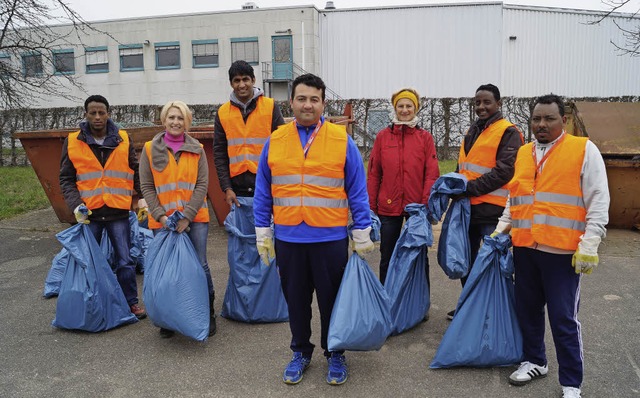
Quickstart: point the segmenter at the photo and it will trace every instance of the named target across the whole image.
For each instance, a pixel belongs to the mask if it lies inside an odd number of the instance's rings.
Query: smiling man
[[[260,88],[254,86],[256,82],[253,67],[245,61],[240,60],[233,62],[228,72],[230,84],[233,90],[230,96],[230,100],[219,108],[215,118],[214,133],[214,162],[222,191],[229,206],[233,204],[239,206],[236,196],[253,197],[255,188],[255,176],[259,157],[267,137],[280,125],[285,124],[280,109],[275,104],[273,99],[264,97],[263,92]]]
[[[282,289],[288,306],[293,358],[284,370],[283,381],[288,384],[298,384],[311,361],[314,345],[310,341],[311,334],[312,297],[315,289],[321,320],[321,345],[328,363],[327,384],[342,385],[347,379],[347,368],[343,351],[328,352],[327,341],[330,318],[348,258],[347,224],[350,209],[354,223],[353,236],[356,252],[361,255],[373,250],[374,246],[370,239],[371,222],[364,167],[359,150],[344,127],[326,121],[322,116],[325,104],[325,85],[318,76],[306,74],[294,79],[290,102],[296,120],[278,128],[267,141],[261,155],[257,173],[254,206],[257,248],[266,265],[274,251],[274,243]],[[274,232],[270,227],[273,214]]]
[[[504,186],[513,177],[515,157],[518,150],[524,142],[522,134],[514,124],[503,118],[501,111],[502,104],[499,88],[492,84],[480,85],[476,91],[474,101],[474,109],[478,119],[469,129],[463,140],[460,150],[457,171],[467,177],[468,182],[466,191],[464,195],[469,197],[471,202],[471,216],[469,228],[469,236],[471,255],[469,267],[469,272],[476,258],[484,236],[489,235],[495,230],[498,220],[505,208],[507,197],[507,192]],[[450,311],[447,315],[448,319],[452,319],[455,311]],[[466,283],[465,276],[461,281],[462,287]]]
[[[127,301],[133,314],[140,319],[146,317],[146,312],[138,304],[138,295],[134,261],[130,254],[130,234],[129,213],[134,193],[141,193],[139,181],[138,163],[134,148],[126,131],[120,129],[110,118],[109,102],[102,95],[92,95],[84,102],[85,114],[85,121],[80,123],[80,130],[69,134],[63,144],[59,180],[64,199],[78,222],[87,224],[99,244],[105,228],[115,252],[116,260],[112,266]],[[145,200],[141,198],[138,203],[139,208],[147,208]]]
[[[559,378],[564,398],[580,398],[584,370],[581,325],[578,319],[581,275],[591,273],[598,263],[598,247],[605,234],[610,200],[605,165],[599,150],[588,138],[569,135],[564,131],[566,120],[563,101],[559,96],[550,94],[536,99],[531,119],[531,128],[537,140],[522,147],[517,154],[514,177],[508,184],[510,198],[495,232],[512,234],[515,275],[515,308],[523,338],[523,362],[509,377],[510,384],[523,385],[537,378],[546,376],[548,369],[544,339],[545,333],[545,305],[556,350]]]

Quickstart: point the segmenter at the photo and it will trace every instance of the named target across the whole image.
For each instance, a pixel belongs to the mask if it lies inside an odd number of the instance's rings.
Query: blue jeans
[[[206,275],[210,299],[213,300],[214,288],[209,266],[208,267],[207,254],[207,243],[209,224],[208,222],[191,222],[189,225],[189,230],[188,235],[196,251],[196,253],[204,270]]]
[[[212,304],[214,296],[214,288],[209,266],[208,267],[207,254],[207,243],[209,224],[208,222],[191,222],[189,225],[189,231],[187,233],[195,249],[196,253],[206,275],[210,300],[211,304]],[[161,230],[159,229],[154,229],[153,232],[154,236]]]
[[[112,267],[129,306],[138,303],[138,295],[135,268],[135,264],[130,255],[131,242],[130,241],[130,226],[128,218],[110,221],[91,221],[88,226],[99,245],[105,228],[116,257],[115,262]]]

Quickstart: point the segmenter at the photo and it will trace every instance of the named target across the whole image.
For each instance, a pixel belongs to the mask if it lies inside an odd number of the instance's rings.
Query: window
[[[85,48],[86,69],[86,73],[104,73],[109,71],[108,54],[107,47],[105,46],[103,47],[89,47]]]
[[[180,47],[179,42],[166,42],[164,43],[155,43],[156,65],[156,69],[180,69]]]
[[[259,61],[258,50],[258,37],[251,37],[249,38],[231,38],[231,48],[232,62],[239,60],[244,60],[250,64],[258,65]]]
[[[193,67],[195,68],[218,67],[219,63],[218,40],[192,40]]]
[[[128,45],[119,45],[120,71],[140,71],[144,70],[143,53],[143,48],[142,44],[132,44]]]
[[[53,58],[54,74],[75,74],[75,64],[74,49],[61,49],[59,50],[53,50]]]
[[[42,75],[44,71],[43,65],[42,54],[34,52],[32,53],[26,53],[22,55],[23,76],[28,77],[33,77]]]
[[[13,68],[11,64],[11,58],[10,54],[6,53],[1,53],[0,51],[0,73],[8,75],[10,70],[14,69]]]

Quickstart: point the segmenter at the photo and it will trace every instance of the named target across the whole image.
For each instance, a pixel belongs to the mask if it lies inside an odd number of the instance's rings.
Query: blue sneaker
[[[328,384],[333,385],[340,385],[346,382],[348,377],[347,367],[346,362],[345,356],[339,353],[333,352],[330,357],[327,358],[328,364],[328,371],[326,380]]]
[[[287,366],[284,372],[283,379],[284,383],[289,384],[297,384],[302,380],[304,371],[307,369],[311,362],[311,358],[306,357],[305,358],[301,352],[294,352],[293,356],[291,360]]]

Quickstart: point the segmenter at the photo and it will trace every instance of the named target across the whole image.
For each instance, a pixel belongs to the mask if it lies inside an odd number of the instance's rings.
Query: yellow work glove
[[[511,224],[501,221],[499,221],[494,232],[490,234],[490,238],[495,238],[498,234],[505,233],[503,234],[508,234],[511,228]]]
[[[572,265],[577,275],[581,273],[587,274],[591,274],[593,270],[599,263],[599,259],[597,251],[601,238],[597,236],[589,237],[585,237],[583,235],[577,249],[572,258]]]
[[[353,229],[352,234],[354,246],[353,248],[357,253],[360,257],[364,257],[364,255],[373,251],[375,247],[370,237],[371,227],[368,227],[364,229]]]
[[[146,220],[148,217],[148,206],[146,201],[144,198],[140,198],[138,202],[138,207],[137,218],[139,222]]]
[[[85,224],[89,224],[88,216],[92,214],[91,210],[87,208],[85,204],[84,203],[79,205],[75,208],[73,212],[77,222]]]
[[[273,230],[269,227],[255,227],[256,235],[256,244],[259,256],[264,264],[268,266],[270,265],[270,259],[275,257],[275,251],[273,239]]]

